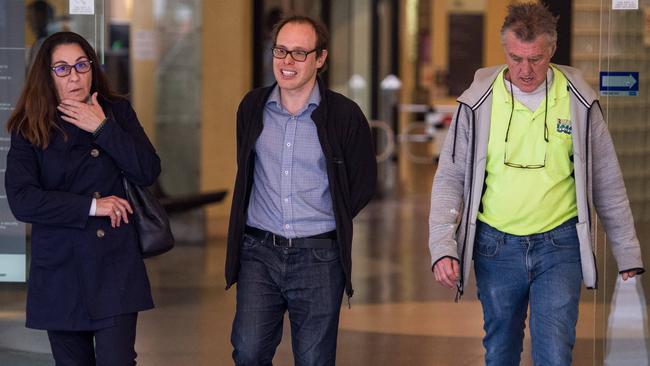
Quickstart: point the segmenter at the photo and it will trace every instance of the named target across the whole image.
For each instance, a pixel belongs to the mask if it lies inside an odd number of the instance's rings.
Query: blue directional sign
[[[600,72],[599,90],[602,96],[638,96],[639,88],[639,72]]]

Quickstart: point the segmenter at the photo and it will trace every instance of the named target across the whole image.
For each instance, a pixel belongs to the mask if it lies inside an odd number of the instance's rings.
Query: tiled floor
[[[375,200],[356,220],[353,256],[355,295],[350,309],[345,303],[341,316],[337,360],[340,365],[482,365],[482,313],[471,283],[463,300],[457,304],[453,302],[453,293],[436,285],[429,270],[429,256],[426,242],[427,232],[428,193],[397,199]],[[223,267],[226,240],[222,237],[216,237],[199,244],[182,244],[168,254],[146,261],[158,308],[141,314],[138,329],[137,347],[139,364],[147,366],[211,365],[231,365],[229,334],[235,306],[235,290],[224,291]],[[647,365],[648,336],[647,331],[647,311],[634,283],[627,283],[617,290],[629,297],[621,304],[614,306],[622,315],[609,336],[616,334],[620,341],[603,342],[603,333],[593,320],[594,314],[603,314],[601,307],[586,297],[581,306],[581,318],[578,328],[579,339],[575,348],[575,365],[599,365],[602,361],[594,361],[608,353],[608,365]],[[53,365],[48,354],[49,347],[44,333],[23,328],[24,286],[0,285],[0,366],[30,366]],[[288,326],[285,326],[285,335],[274,360],[276,365],[292,365]],[[530,344],[526,342],[522,365],[530,365]]]

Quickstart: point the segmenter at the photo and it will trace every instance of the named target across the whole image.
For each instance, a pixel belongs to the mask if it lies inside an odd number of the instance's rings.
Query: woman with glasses
[[[145,186],[151,185],[160,172],[160,161],[138,120],[129,102],[111,91],[94,50],[84,38],[72,32],[61,32],[48,37],[43,43],[28,74],[26,83],[7,125],[11,138],[11,147],[8,154],[5,184],[9,205],[17,219],[32,224],[31,255],[26,314],[26,327],[47,330],[56,365],[134,365],[136,356],[134,348],[137,313],[153,307],[149,282],[140,252],[134,227],[130,222],[131,207],[124,197],[122,175],[134,183]]]

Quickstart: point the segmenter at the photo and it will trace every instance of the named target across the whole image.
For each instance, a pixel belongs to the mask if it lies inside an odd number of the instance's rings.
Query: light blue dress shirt
[[[248,208],[247,225],[266,230],[288,238],[307,237],[335,230],[336,226],[324,155],[318,138],[316,126],[311,117],[312,113],[320,103],[321,95],[316,83],[305,106],[297,113],[293,115],[284,109],[280,101],[280,89],[276,85],[265,105],[263,116],[263,130],[255,145],[254,180]]]

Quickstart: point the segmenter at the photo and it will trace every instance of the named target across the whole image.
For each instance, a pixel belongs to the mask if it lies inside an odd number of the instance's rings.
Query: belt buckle
[[[273,235],[273,245],[276,247],[282,247],[284,246],[277,245],[276,242],[276,236],[275,234],[271,234]],[[291,248],[292,246],[292,238],[288,238],[288,247]]]

